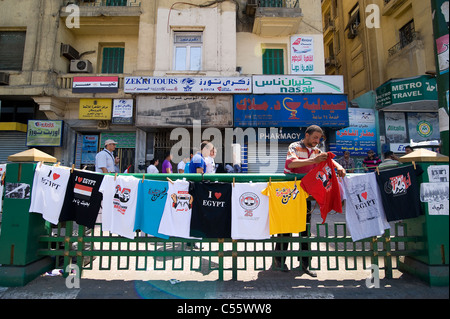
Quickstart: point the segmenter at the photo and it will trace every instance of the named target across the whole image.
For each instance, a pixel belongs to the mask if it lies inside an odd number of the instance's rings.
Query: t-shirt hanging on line
[[[59,219],[59,221],[75,221],[79,224],[90,228],[94,227],[101,207],[102,199],[102,193],[98,191],[105,175],[84,171],[74,170],[70,177],[67,188],[64,202]]]
[[[302,178],[302,182],[301,185],[304,190],[314,198],[319,205],[322,219],[324,224],[328,213],[332,210],[337,212],[342,213],[342,207],[340,190],[338,181],[334,169],[334,165],[332,161],[335,155],[329,151],[327,160],[322,162]]]
[[[381,197],[379,189],[376,180],[375,173],[368,173],[349,176],[345,176],[343,180],[343,199],[345,199],[346,217],[346,222],[353,241],[375,236],[380,236],[384,234],[385,230],[390,228],[389,224],[386,219]]]
[[[103,195],[102,224],[102,229],[133,240],[135,236],[134,227],[138,194],[138,184],[141,180],[131,176],[117,176],[116,180],[113,179],[116,177],[109,175],[105,175],[99,190]]]
[[[262,194],[268,196],[269,202],[269,226],[271,235],[283,233],[298,233],[306,230],[306,218],[307,210],[306,199],[308,195],[301,187],[301,181],[292,182],[275,182],[269,183],[267,187],[262,192]]]
[[[40,213],[46,221],[48,221],[53,224],[58,224],[59,218],[64,201],[67,186],[70,175],[70,169],[65,167],[56,167],[43,164],[42,167],[39,163],[36,167],[33,183],[31,197],[31,202],[29,212]]]
[[[190,184],[189,192],[193,198],[192,214],[190,226],[190,236],[206,238],[231,238],[231,184],[227,183],[211,182],[196,182]]]
[[[189,181],[177,180],[172,183],[169,183],[169,188],[163,214],[161,220],[158,231],[160,233],[168,236],[192,239],[198,239],[190,236],[190,223],[192,212],[192,203],[193,199],[189,192]]]
[[[267,183],[236,183],[232,188],[232,211],[231,238],[234,239],[246,239],[253,240],[266,239],[270,238],[269,219],[269,198],[261,193],[267,186]]]
[[[387,221],[394,221],[418,217],[421,213],[420,192],[420,188],[417,180],[416,173],[412,165],[381,171],[375,174],[381,195]]]
[[[139,183],[138,198],[135,221],[134,230],[140,230],[149,235],[165,239],[169,239],[169,236],[159,233],[158,231],[160,223],[164,210],[169,186],[167,181],[155,181],[145,180]]]

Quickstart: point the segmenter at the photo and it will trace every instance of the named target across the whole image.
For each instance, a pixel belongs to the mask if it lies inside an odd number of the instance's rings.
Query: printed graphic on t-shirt
[[[128,202],[130,198],[131,194],[131,189],[127,188],[123,188],[119,185],[117,185],[115,191],[113,202],[114,207],[117,211],[123,215],[126,213],[128,206],[123,204]]]
[[[277,188],[275,189],[277,198],[278,197],[282,197],[281,202],[282,204],[287,205],[291,199],[294,200],[295,200],[299,191],[296,184],[295,184],[293,188],[287,187]]]
[[[253,217],[253,213],[259,206],[261,201],[260,197],[256,194],[252,192],[247,192],[243,194],[242,194],[239,199],[239,204],[241,208],[243,208],[245,217]],[[259,217],[255,217],[255,219],[259,219]]]
[[[148,195],[150,196],[151,201],[155,201],[159,199],[163,200],[167,195],[167,192],[168,190],[166,186],[164,189],[154,188],[150,187],[148,191]]]
[[[394,197],[397,196],[405,195],[406,194],[408,189],[411,185],[411,179],[409,173],[407,173],[406,176],[402,174],[397,176],[391,177],[390,176],[389,181],[385,182],[384,187],[385,192],[388,194],[392,194]]]
[[[75,202],[79,205],[83,205],[89,207],[90,203],[89,202],[91,198],[93,190],[93,187],[95,187],[97,181],[86,178],[84,178],[79,176],[75,176],[74,195],[74,202]]]
[[[172,202],[172,206],[175,210],[175,212],[188,212],[192,207],[193,198],[189,193],[188,191],[180,191],[176,192],[171,195]]]
[[[332,172],[331,168],[327,165],[326,164],[323,168],[316,173],[316,179],[322,181],[323,186],[327,191],[331,188],[332,184],[331,185]]]
[[[53,174],[53,170],[49,170],[49,173],[45,176],[41,177],[41,183],[45,186],[46,186],[56,189],[54,190],[58,190],[59,187],[61,187],[61,185],[58,180],[61,176],[60,174],[54,173]]]
[[[376,205],[376,201],[375,197],[374,192],[370,184],[358,184],[352,186],[358,186],[348,190],[349,198],[355,210],[357,217],[360,223],[367,221],[372,220],[378,217],[379,215]]]

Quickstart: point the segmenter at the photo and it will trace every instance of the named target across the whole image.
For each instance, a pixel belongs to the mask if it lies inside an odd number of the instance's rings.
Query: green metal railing
[[[232,280],[238,280],[238,272],[252,270],[258,271],[268,269],[272,264],[273,257],[286,257],[286,263],[292,268],[299,264],[298,257],[311,257],[310,269],[314,270],[348,271],[364,269],[373,264],[385,271],[386,278],[392,278],[392,271],[397,268],[399,256],[412,256],[422,253],[416,250],[407,250],[407,242],[422,242],[420,237],[408,236],[406,224],[402,222],[395,223],[391,229],[386,231],[384,235],[354,242],[349,234],[345,223],[307,225],[308,236],[304,238],[295,233],[292,237],[275,237],[265,240],[233,240],[229,238],[207,238],[200,241],[191,239],[173,238],[166,240],[150,236],[137,231],[134,240],[118,236],[102,230],[102,225],[98,224],[94,229],[88,229],[73,222],[67,222],[54,228],[52,233],[40,237],[40,241],[47,246],[37,252],[41,256],[51,256],[56,259],[56,268],[67,269],[68,265],[75,263],[81,269],[118,270],[155,271],[180,271],[187,270],[196,271],[207,270],[208,272],[217,271],[219,280],[224,280],[225,274],[231,273]],[[191,181],[209,180],[227,182],[269,181],[292,180],[303,176],[278,174],[274,175],[246,174],[145,174],[144,178],[154,180],[185,178]],[[276,243],[289,243],[289,250],[275,250]],[[311,249],[303,251],[300,249],[302,243],[308,243]],[[142,178],[143,174],[132,174],[138,178]]]

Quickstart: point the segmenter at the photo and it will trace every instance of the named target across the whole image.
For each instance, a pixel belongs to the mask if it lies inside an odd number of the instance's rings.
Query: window
[[[123,73],[124,55],[124,48],[120,47],[104,47],[102,52],[103,56],[102,67],[102,73]]]
[[[23,62],[24,52],[26,33],[25,31],[0,31],[0,70],[10,70],[21,71]]]
[[[263,60],[263,74],[284,74],[284,54],[283,49],[264,49],[262,58]]]
[[[414,41],[415,37],[415,33],[414,20],[412,20],[405,24],[399,31],[400,43],[400,47],[403,48],[410,43]]]
[[[202,32],[175,32],[174,37],[174,70],[181,71],[198,71],[202,69]]]
[[[33,119],[35,116],[35,109],[36,105],[33,101],[15,100],[2,100],[0,110],[0,122],[17,122],[21,123],[26,124],[29,119]]]

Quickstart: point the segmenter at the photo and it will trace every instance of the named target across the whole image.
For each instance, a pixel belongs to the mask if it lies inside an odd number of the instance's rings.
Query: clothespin
[[[235,187],[235,177],[233,177],[233,187]]]
[[[75,166],[75,164],[72,164],[71,173],[73,173]]]
[[[115,173],[114,180],[115,182],[118,175],[118,173]]]
[[[412,161],[412,162],[414,169],[415,170],[416,170],[416,166],[415,161]]]
[[[380,168],[376,167],[377,174],[380,175],[379,169]]]
[[[43,161],[40,161],[39,168],[41,168],[43,163]]]
[[[82,170],[86,170],[87,166],[86,164],[82,169]]]
[[[269,177],[269,185],[271,185],[271,177]]]
[[[296,186],[297,178],[297,177],[295,176],[294,183]]]
[[[60,166],[60,162],[57,162],[55,165],[55,167],[59,167]]]
[[[175,183],[168,177],[166,177],[169,182],[173,184]]]
[[[142,181],[143,184],[145,179],[145,174],[143,174]]]
[[[4,181],[5,179],[6,173],[3,173],[1,180],[1,185],[4,185]],[[1,193],[0,195],[1,197]]]

